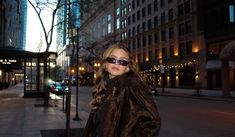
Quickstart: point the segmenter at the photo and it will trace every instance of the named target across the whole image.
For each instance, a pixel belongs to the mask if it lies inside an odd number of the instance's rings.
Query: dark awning
[[[235,60],[235,41],[233,41],[231,42],[224,47],[220,53],[219,58],[222,60]]]

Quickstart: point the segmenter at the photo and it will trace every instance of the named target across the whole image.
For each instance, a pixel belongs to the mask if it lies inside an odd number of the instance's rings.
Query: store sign
[[[13,63],[17,63],[17,60],[13,59],[0,59],[0,63],[6,65],[11,65]]]
[[[12,69],[10,68],[15,69],[21,69],[21,61],[18,59],[0,59],[0,64],[2,68],[6,68],[9,69],[7,68]]]

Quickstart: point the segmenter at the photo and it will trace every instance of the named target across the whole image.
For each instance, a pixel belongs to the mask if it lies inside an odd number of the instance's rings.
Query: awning
[[[222,60],[233,60],[234,62],[235,58],[235,40],[229,43],[224,47],[220,53],[219,58]]]
[[[206,65],[206,69],[212,70],[213,68],[213,70],[220,69],[221,69],[221,61],[219,60],[210,60],[208,61],[207,61]]]
[[[206,65],[206,69],[211,70],[216,70],[221,69],[222,64],[220,60],[210,60],[208,61],[207,61]],[[235,68],[235,63],[233,61],[229,61],[229,67],[233,69]]]

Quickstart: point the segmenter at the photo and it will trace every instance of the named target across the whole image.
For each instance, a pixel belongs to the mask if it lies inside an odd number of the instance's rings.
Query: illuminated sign
[[[0,59],[0,65],[2,68],[9,69],[21,69],[22,65],[21,66],[21,61],[18,59]]]
[[[5,65],[9,64],[10,65],[13,63],[17,63],[17,60],[13,59],[0,59],[0,63]]]

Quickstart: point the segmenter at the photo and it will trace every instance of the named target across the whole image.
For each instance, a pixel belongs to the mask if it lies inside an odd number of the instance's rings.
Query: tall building
[[[26,15],[27,9],[24,7],[27,7],[27,0],[21,0],[23,1],[16,0],[18,1],[1,1],[1,23],[0,32],[1,30],[0,37],[0,47],[9,48],[18,48],[23,49],[25,42],[25,31],[26,27],[24,25],[26,19]]]
[[[67,55],[68,50],[72,50],[72,48],[76,48],[77,33],[77,29],[80,25],[80,20],[79,3],[75,0],[69,0],[71,1],[66,0],[62,0],[62,4],[63,6],[58,9],[57,16],[57,20],[58,24],[57,27],[57,51],[58,55],[57,60],[57,64],[59,67],[58,74],[58,80],[61,80],[66,78],[67,76],[68,78],[69,70],[69,66],[74,63],[76,59],[71,59],[70,56],[72,55]],[[73,45],[71,44],[74,44],[74,47],[72,47]]]
[[[143,74],[147,77],[155,81],[156,86],[162,86],[172,88],[192,88],[215,89],[221,89],[222,74],[221,73],[221,61],[219,57],[221,51],[229,42],[233,41],[235,32],[234,27],[234,1],[228,0],[224,1],[216,0],[210,0],[206,1],[200,0],[122,0],[104,1],[94,1],[94,3],[85,3],[83,6],[80,32],[82,36],[82,46],[87,48],[98,56],[102,54],[102,52],[110,43],[119,41],[126,44],[139,64]],[[235,82],[234,63],[229,61],[229,71],[231,84],[231,88],[234,89]],[[90,51],[83,51],[83,59],[92,60],[94,64],[96,60],[89,56]]]

